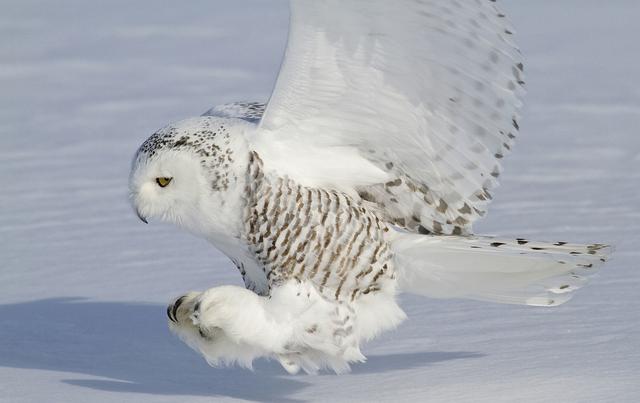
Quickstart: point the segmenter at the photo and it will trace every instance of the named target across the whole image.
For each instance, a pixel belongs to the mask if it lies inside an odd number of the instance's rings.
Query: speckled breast
[[[311,280],[325,296],[341,300],[354,300],[360,296],[384,289],[395,277],[391,251],[385,236],[390,228],[372,212],[343,193],[301,186],[286,178],[265,176],[262,167],[262,162],[256,152],[250,154],[246,192],[244,240],[260,265],[270,286],[292,279]]]

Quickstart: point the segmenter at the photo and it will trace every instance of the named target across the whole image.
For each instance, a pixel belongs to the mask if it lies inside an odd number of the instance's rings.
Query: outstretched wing
[[[414,231],[463,234],[471,232],[471,222],[483,215],[500,171],[500,160],[510,149],[518,129],[518,110],[521,105],[523,70],[520,54],[512,40],[512,30],[504,15],[491,0],[292,0],[290,33],[284,62],[273,93],[253,142],[268,168],[308,185],[335,188],[355,194],[376,205],[393,222]]]
[[[229,118],[236,118],[245,120],[254,123],[259,122],[264,112],[266,104],[258,102],[236,102],[216,106],[206,111],[202,116],[211,116]]]

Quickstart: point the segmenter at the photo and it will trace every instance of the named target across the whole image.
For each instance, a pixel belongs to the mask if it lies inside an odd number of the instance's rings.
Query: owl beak
[[[136,209],[136,213],[139,219],[146,224],[148,224],[148,222],[146,218],[141,214],[139,210]]]

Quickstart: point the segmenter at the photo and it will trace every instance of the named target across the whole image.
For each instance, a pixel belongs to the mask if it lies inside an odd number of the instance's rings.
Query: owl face
[[[228,233],[229,229],[235,227],[238,221],[243,187],[241,183],[246,172],[248,150],[245,135],[248,126],[236,120],[209,116],[189,119],[169,125],[155,133],[141,145],[134,159],[129,184],[131,201],[138,216],[144,222],[154,219],[172,222],[192,232],[210,237],[218,233]]]
[[[165,150],[156,153],[152,158],[138,159],[134,164],[130,179],[130,195],[133,206],[139,218],[143,221],[156,218],[182,225],[187,225],[190,217],[197,216],[202,202],[203,192],[207,183],[204,170],[198,159],[186,150]]]

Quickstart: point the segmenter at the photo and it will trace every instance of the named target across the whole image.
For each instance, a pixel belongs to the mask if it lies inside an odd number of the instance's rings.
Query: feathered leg
[[[287,371],[294,373],[301,369],[311,374],[324,367],[328,367],[339,373],[349,369],[349,363],[365,359],[360,352],[357,337],[353,331],[354,312],[347,306],[325,298],[310,284],[293,281],[273,289],[269,297],[262,297],[244,288],[227,286],[213,288],[201,293],[192,292],[177,299],[168,309],[170,327],[183,341],[203,355],[211,365],[236,363],[248,367],[256,357],[272,357],[278,359]]]

